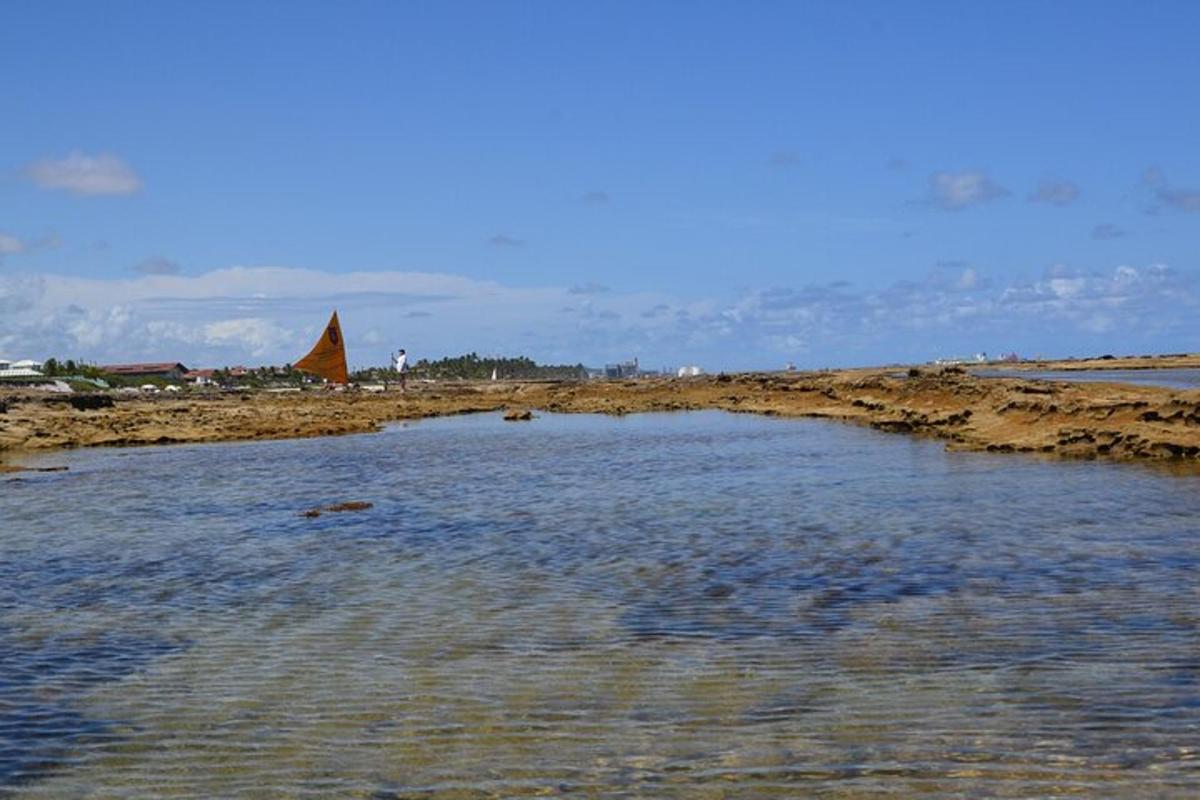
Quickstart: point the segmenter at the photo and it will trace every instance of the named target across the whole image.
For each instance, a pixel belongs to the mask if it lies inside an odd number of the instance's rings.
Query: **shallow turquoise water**
[[[371,436],[248,444],[76,452],[48,459],[72,470],[0,480],[0,796],[27,797],[853,797],[1194,797],[1200,794],[1200,479],[1134,467],[944,452],[934,443],[833,424],[707,413],[610,418],[548,415],[520,425],[485,416],[426,421]],[[372,501],[368,511],[303,518],[307,508],[347,500]]]

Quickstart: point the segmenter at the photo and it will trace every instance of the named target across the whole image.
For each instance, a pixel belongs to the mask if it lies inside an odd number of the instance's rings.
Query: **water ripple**
[[[0,796],[483,798],[558,795],[613,797],[1124,796],[1191,797],[1200,792],[1200,497],[1194,478],[1095,463],[1052,463],[945,453],[937,445],[834,425],[704,413],[619,419],[545,416],[519,427],[485,417],[425,422],[369,437],[71,454],[71,469],[0,485]],[[374,503],[362,513],[303,518],[301,510],[349,499]]]

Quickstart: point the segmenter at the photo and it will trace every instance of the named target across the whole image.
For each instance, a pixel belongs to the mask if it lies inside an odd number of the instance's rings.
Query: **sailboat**
[[[321,337],[306,356],[294,364],[295,368],[317,375],[332,383],[344,384],[348,383],[348,374],[344,343],[336,310],[335,310]]]

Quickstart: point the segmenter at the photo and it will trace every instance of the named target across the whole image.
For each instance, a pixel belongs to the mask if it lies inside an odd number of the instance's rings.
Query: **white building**
[[[42,364],[29,359],[19,360],[14,362],[4,359],[0,359],[0,379],[11,378],[34,378],[43,377]]]
[[[701,367],[694,365],[680,367],[677,371],[677,377],[696,377],[704,374],[704,371]]]

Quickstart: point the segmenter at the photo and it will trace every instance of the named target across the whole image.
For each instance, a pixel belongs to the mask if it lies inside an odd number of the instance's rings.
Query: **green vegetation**
[[[43,363],[41,372],[47,377],[66,378],[74,378],[79,377],[93,379],[107,380],[111,377],[95,366],[84,362],[71,359],[60,361],[54,358],[50,358]]]
[[[495,373],[499,379],[535,380],[540,379],[566,380],[587,378],[587,370],[582,364],[568,365],[541,365],[526,357],[480,357],[476,352],[432,361],[422,359],[412,364],[408,375],[412,379],[455,380],[488,380]],[[61,360],[52,357],[43,364],[43,375],[66,381],[80,392],[106,385],[114,389],[152,385],[161,389],[172,383],[180,383],[159,377],[113,375],[96,366],[72,359]],[[318,379],[287,364],[281,366],[264,366],[255,368],[229,367],[214,370],[210,379],[219,387],[253,389],[301,387],[307,384],[320,383]],[[355,383],[378,382],[395,382],[400,378],[392,368],[372,367],[351,372],[350,380]]]
[[[582,364],[570,365],[540,365],[525,356],[511,358],[499,357],[481,357],[474,352],[460,356],[444,358],[436,361],[420,360],[411,366],[409,377],[413,379],[464,380],[490,380],[494,370],[499,379],[581,379],[587,376],[586,368]],[[398,376],[394,369],[375,367],[356,371],[349,377],[356,382],[371,382],[396,381]]]

